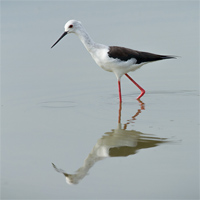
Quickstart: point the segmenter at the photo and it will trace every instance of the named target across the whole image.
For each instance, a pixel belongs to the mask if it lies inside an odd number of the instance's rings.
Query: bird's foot
[[[145,94],[145,90],[143,89],[141,89],[141,93],[137,98],[137,100],[141,100],[139,99]]]

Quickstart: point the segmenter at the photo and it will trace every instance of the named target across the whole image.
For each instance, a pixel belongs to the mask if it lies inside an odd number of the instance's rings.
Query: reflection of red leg
[[[140,104],[141,108],[141,110],[145,110],[145,104],[139,99],[137,99]]]
[[[120,101],[119,103],[119,108],[118,119],[118,123],[121,123],[121,114],[122,106]]]
[[[136,117],[143,111],[141,110],[145,110],[145,104],[140,100],[137,101],[140,103],[140,109],[138,109],[138,110],[134,116],[132,116],[132,117],[129,121],[128,119],[126,124],[125,122],[123,129],[126,130],[128,125],[131,123],[134,123],[136,119]]]
[[[127,74],[125,74],[137,87],[141,90],[141,94],[136,98],[139,99],[145,94],[145,90],[139,85]]]
[[[119,94],[119,98],[120,104],[122,102],[121,91],[120,79],[119,81],[118,79],[118,88]]]

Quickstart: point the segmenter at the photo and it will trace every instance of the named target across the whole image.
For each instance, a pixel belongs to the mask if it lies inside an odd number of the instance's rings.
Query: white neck
[[[94,47],[95,43],[83,27],[80,27],[80,29],[76,31],[76,33],[79,38],[85,47],[89,52],[92,51],[93,47]]]
[[[93,40],[86,31],[82,25],[75,33],[79,38],[87,50],[92,54],[94,53],[94,52],[97,48],[101,48],[105,46],[94,42]]]

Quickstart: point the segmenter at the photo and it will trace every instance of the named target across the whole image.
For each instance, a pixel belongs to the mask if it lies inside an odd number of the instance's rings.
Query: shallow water
[[[1,182],[2,188],[1,199],[178,199],[199,199],[199,193],[199,76],[198,9],[198,2],[156,2],[143,4],[138,2],[107,2],[106,7],[104,2],[67,2],[63,1],[49,2],[32,2],[31,4],[23,2],[2,2],[2,96],[1,100],[2,120],[1,148],[2,152],[1,167],[2,172]],[[122,77],[122,94],[123,102],[120,109],[118,101],[118,95],[117,82],[114,74],[105,72],[95,64],[78,39],[71,35],[67,37],[50,51],[50,47],[63,32],[63,24],[74,16],[83,22],[94,39],[103,43],[121,45],[136,49],[181,56],[176,59],[157,62],[144,66],[136,72],[130,74],[146,91],[141,103],[135,99],[141,93],[126,77]],[[122,9],[128,9],[124,15],[119,14]],[[15,35],[11,37],[10,28],[14,31]],[[69,14],[64,13],[67,6]],[[130,22],[136,25],[130,27]],[[131,12],[134,6],[135,13]]]

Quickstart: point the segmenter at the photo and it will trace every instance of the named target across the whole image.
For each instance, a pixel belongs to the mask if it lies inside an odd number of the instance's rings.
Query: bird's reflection
[[[52,163],[53,166],[56,171],[62,173],[66,178],[66,182],[69,184],[78,184],[80,180],[84,178],[87,174],[90,169],[96,162],[105,158],[112,157],[124,157],[135,154],[141,149],[150,148],[155,147],[163,143],[167,142],[166,138],[159,138],[149,134],[145,134],[141,132],[133,130],[127,130],[128,124],[133,123],[138,115],[145,109],[145,104],[141,101],[139,101],[140,107],[134,116],[129,120],[122,126],[121,121],[121,113],[122,107],[120,103],[119,108],[118,124],[117,128],[105,133],[97,142],[94,147],[85,160],[83,165],[73,174],[66,173],[64,170],[58,168]]]

